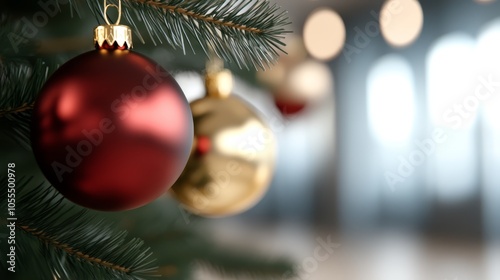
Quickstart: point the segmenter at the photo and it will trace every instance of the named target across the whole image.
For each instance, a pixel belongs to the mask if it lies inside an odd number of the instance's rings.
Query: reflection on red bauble
[[[32,126],[32,146],[37,161],[46,178],[68,199],[80,205],[97,210],[112,211],[132,209],[144,205],[165,193],[181,174],[189,156],[192,144],[193,124],[190,108],[179,86],[166,70],[147,58],[132,51],[110,48],[87,52],[71,60],[58,69],[48,81],[42,90],[35,105]]]

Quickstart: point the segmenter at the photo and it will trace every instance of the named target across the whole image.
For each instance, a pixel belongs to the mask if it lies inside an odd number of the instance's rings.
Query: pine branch
[[[114,270],[121,273],[130,273],[132,269],[114,264],[110,262],[94,257],[92,257],[80,251],[76,250],[67,244],[61,243],[49,236],[43,231],[20,224],[17,224],[17,228],[18,228],[31,235],[35,237],[47,245],[63,251],[69,255],[75,256],[80,259],[91,264],[101,266],[108,269]]]
[[[31,151],[30,138],[30,130],[31,118],[32,110],[27,110],[18,113],[12,114],[7,114],[0,118],[0,125],[1,129],[0,131],[6,135],[14,141],[20,145],[26,150]]]
[[[160,267],[158,271],[165,279],[173,280],[193,279],[187,275],[195,267],[203,268],[223,276],[234,277],[250,276],[254,279],[284,279],[295,272],[293,262],[283,258],[270,258],[254,252],[245,251],[241,252],[213,241],[204,229],[205,219],[185,212],[173,199],[161,199],[142,208],[129,212],[126,219],[122,221],[122,226],[135,236],[139,236],[150,246],[158,252],[163,252],[156,256]],[[111,213],[111,219],[117,214]]]
[[[181,47],[185,52],[188,45],[194,53],[193,41],[200,45],[207,56],[211,48],[220,57],[229,62],[234,62],[241,68],[247,68],[251,67],[263,69],[273,63],[277,58],[284,45],[282,41],[284,34],[289,32],[285,28],[289,23],[286,12],[264,0],[240,0],[236,1],[224,0],[213,0],[209,1],[201,0],[124,0],[123,10],[125,19],[138,30],[138,22],[142,23],[154,44],[165,39],[167,44],[175,48]],[[95,16],[102,21],[102,0],[86,0]],[[143,37],[139,33],[140,39],[144,42]]]
[[[0,66],[0,117],[4,117],[7,115],[20,113],[31,110],[39,91],[42,87],[50,74],[56,67],[52,65],[48,65],[44,62],[38,59],[33,66],[23,63],[11,63]]]
[[[36,239],[43,257],[37,258],[30,254],[37,251],[36,248],[23,248],[19,251],[27,253],[18,255],[19,262],[32,258],[31,261],[43,262],[42,266],[47,266],[54,278],[59,279],[143,279],[152,277],[156,267],[151,264],[156,261],[151,258],[150,248],[146,248],[143,241],[137,238],[126,240],[126,232],[115,232],[107,222],[103,221],[95,223],[95,215],[90,214],[87,210],[78,210],[73,206],[66,203],[63,198],[50,187],[40,184],[28,192],[23,191],[31,181],[18,178],[17,188],[16,227],[32,239]],[[1,179],[2,187],[2,197],[7,197],[7,176]],[[3,209],[7,209],[7,200],[3,199],[0,204]],[[17,242],[18,246],[24,246],[26,242]],[[30,266],[25,266],[22,270],[29,270]],[[6,221],[6,216],[1,218]]]
[[[21,21],[11,20],[4,14],[0,14],[0,68],[4,64],[15,62],[20,62],[24,61],[29,57],[34,55],[36,51],[36,43],[32,40],[30,36],[26,36],[26,30],[23,30]],[[22,42],[22,45],[17,43]]]
[[[0,126],[4,129],[0,130],[25,148],[30,151],[30,128],[32,108],[38,94],[48,77],[56,68],[54,65],[49,65],[38,59],[34,66],[28,64],[11,62],[0,66]]]

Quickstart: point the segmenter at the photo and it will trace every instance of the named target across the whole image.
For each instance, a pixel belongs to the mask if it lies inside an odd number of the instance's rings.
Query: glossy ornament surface
[[[239,98],[217,92],[216,97],[210,96],[191,102],[191,109],[193,114],[195,138],[192,152],[185,170],[169,192],[190,211],[200,216],[215,217],[234,215],[244,211],[255,205],[263,196],[266,192],[273,174],[276,154],[276,143],[274,135],[268,126]]]
[[[47,82],[41,91],[34,108],[32,126],[32,146],[35,157],[46,178],[68,199],[82,206],[98,210],[108,211],[127,210],[142,206],[161,196],[178,178],[187,162],[192,144],[193,124],[189,105],[177,83],[166,70],[144,56],[128,50],[128,37],[118,42],[111,39],[99,42],[95,36],[98,49],[78,56],[60,67]],[[115,31],[112,25],[108,32],[123,32],[119,25]]]

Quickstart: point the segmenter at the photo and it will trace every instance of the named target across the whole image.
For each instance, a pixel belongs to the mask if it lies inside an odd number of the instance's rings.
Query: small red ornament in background
[[[279,98],[281,97],[275,95],[274,97],[274,101],[276,106],[281,113],[285,116],[289,116],[294,115],[303,111],[307,104],[304,102],[282,98]]]
[[[333,83],[332,74],[330,68],[323,63],[313,60],[307,58],[307,51],[301,37],[295,36],[289,36],[285,51],[288,55],[280,57],[278,63],[271,69],[257,72],[257,79],[273,93],[273,100],[276,107],[281,112],[283,116],[288,117],[302,113],[306,108],[310,108],[322,102],[328,95],[333,93]]]
[[[70,200],[85,207],[106,211],[128,210],[147,204],[165,193],[179,177],[189,157],[193,134],[193,121],[189,105],[179,86],[168,72],[148,58],[128,50],[131,45],[131,32],[128,27],[120,25],[97,26],[95,42],[99,49],[82,54],[60,67],[47,82],[40,93],[33,112],[32,131],[32,146],[35,157],[44,174],[57,190]]]
[[[197,136],[195,142],[196,140],[196,145],[195,154],[198,156],[203,156],[209,152],[210,152],[211,148],[211,140],[209,137],[205,136]]]

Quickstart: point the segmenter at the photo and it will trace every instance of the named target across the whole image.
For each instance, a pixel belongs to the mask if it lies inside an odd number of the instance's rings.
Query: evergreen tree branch
[[[177,13],[185,16],[194,18],[198,20],[207,22],[212,23],[219,26],[223,26],[253,33],[263,33],[263,30],[257,28],[231,22],[227,22],[221,19],[214,18],[214,17],[201,14],[186,10],[186,9],[176,6],[159,3],[155,1],[151,0],[135,0],[138,2],[146,5],[150,5],[164,10],[173,13]]]
[[[289,32],[285,28],[289,23],[286,12],[264,0],[240,0],[236,1],[222,0],[213,0],[209,1],[195,0],[124,0],[123,13],[128,22],[138,30],[138,21],[145,28],[149,36],[155,44],[165,39],[167,44],[175,48],[181,47],[185,53],[187,45],[195,52],[191,41],[196,41],[207,55],[211,48],[220,57],[229,62],[234,62],[241,68],[265,68],[274,62],[285,44],[281,41],[284,34]],[[86,0],[92,11],[102,21],[103,9],[101,0]],[[140,38],[143,42],[143,36],[139,33]]]
[[[0,118],[0,122],[1,132],[9,137],[14,141],[22,146],[26,150],[31,151],[30,131],[31,119],[32,114],[32,110],[27,110],[22,112],[10,114],[7,114]]]
[[[38,239],[42,242],[49,246],[52,246],[58,249],[62,250],[69,255],[71,255],[81,259],[87,262],[124,273],[130,273],[132,269],[114,264],[96,257],[92,257],[80,251],[76,250],[67,244],[63,244],[47,235],[46,233],[40,230],[23,225],[18,223],[16,227],[30,234]]]
[[[27,38],[31,38],[25,34],[25,30],[23,30],[21,22],[16,20],[12,20],[7,17],[8,16],[0,12],[0,67],[5,64],[13,62],[23,62],[29,57],[33,56],[36,52],[36,43],[32,40]],[[24,43],[23,44],[15,45],[13,42],[20,40]]]
[[[30,129],[32,109],[38,93],[43,86],[49,75],[56,69],[56,65],[49,65],[38,59],[33,66],[26,63],[10,62],[6,64],[0,65],[0,125],[2,133],[7,135],[26,149],[30,151]]]
[[[11,114],[15,114],[22,113],[26,111],[32,110],[34,106],[34,102],[33,102],[29,104],[25,103],[20,106],[20,107],[1,110],[0,111],[0,117],[2,117],[5,115]]]
[[[79,210],[74,205],[70,205],[57,193],[51,188],[42,183],[33,188],[29,192],[23,191],[32,180],[18,179],[17,188],[16,226],[26,235],[39,241],[42,246],[21,249],[17,259],[25,261],[31,257],[32,261],[44,262],[55,279],[143,279],[153,277],[157,267],[153,265],[152,252],[144,245],[144,241],[137,238],[126,240],[126,231],[118,232],[112,230],[108,222],[102,221],[94,223],[95,217],[86,210]],[[7,177],[3,177],[1,181],[2,185],[2,197],[7,197]],[[44,257],[39,259],[26,254],[33,254],[38,247]],[[3,198],[0,204],[3,209],[7,209],[7,200]],[[25,246],[26,242],[17,242],[18,246]],[[29,266],[23,268],[28,271]],[[3,221],[8,217],[2,217]]]
[[[50,65],[38,59],[33,66],[26,63],[10,63],[0,66],[0,118],[10,114],[22,113],[31,109],[41,88],[42,88],[48,77],[56,68],[54,65]]]
[[[162,279],[176,280],[193,279],[187,275],[195,267],[212,271],[222,276],[234,277],[236,280],[243,276],[249,276],[253,279],[285,279],[295,274],[294,263],[286,258],[270,258],[258,253],[246,251],[240,252],[228,246],[214,242],[203,229],[205,219],[185,212],[173,199],[160,199],[142,208],[132,211],[122,223],[123,228],[128,230],[135,236],[140,236],[146,243],[157,251],[162,253],[157,255],[159,267],[158,273],[162,275]],[[156,223],[159,219],[163,223]]]

